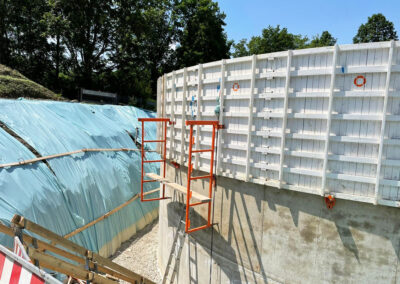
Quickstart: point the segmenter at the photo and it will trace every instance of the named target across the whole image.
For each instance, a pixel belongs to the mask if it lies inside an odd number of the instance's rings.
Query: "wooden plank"
[[[30,164],[42,161],[71,155],[88,152],[121,152],[140,151],[139,149],[127,148],[86,148],[78,150],[57,154],[44,156],[37,158],[15,162],[0,164],[0,168],[2,168],[18,166]],[[146,150],[146,152],[155,152],[155,150]]]
[[[26,234],[22,234],[23,239],[25,244],[33,247],[36,242],[37,248],[41,251],[50,251],[60,256],[64,257],[73,261],[80,264],[85,264],[86,262],[85,258],[76,255],[54,246],[50,244],[34,238]],[[98,265],[98,270],[103,273],[106,273],[113,276],[118,278],[133,283],[135,280],[124,275],[109,269],[102,266]],[[0,232],[5,234],[11,236],[11,237],[15,235],[13,229],[4,225],[0,223]]]
[[[30,258],[34,259],[39,261],[41,266],[46,267],[50,269],[79,279],[92,281],[93,283],[106,284],[115,284],[115,282],[94,273],[86,270],[80,267],[59,259],[53,256],[45,254],[36,249],[31,247],[28,251]]]
[[[132,271],[129,270],[113,262],[106,258],[102,257],[96,253],[90,251],[83,247],[78,245],[67,239],[62,237],[51,231],[23,217],[19,215],[15,215],[11,222],[20,227],[27,230],[32,232],[50,241],[56,245],[59,245],[71,251],[79,254],[83,256],[88,257],[97,262],[102,266],[107,267],[126,276],[141,282],[144,278],[148,283],[152,283],[151,281],[146,279]]]
[[[187,188],[181,185],[174,183],[169,180],[158,175],[154,173],[148,173],[145,175],[152,179],[156,180],[165,185],[171,187],[171,188],[180,192],[184,194],[187,194]],[[211,198],[204,196],[196,192],[192,191],[192,196],[195,200],[196,199],[201,202],[206,202],[211,201]]]
[[[136,200],[140,197],[140,193],[136,194],[130,199],[117,207],[98,218],[79,228],[68,234],[63,237],[69,239],[70,238],[75,235],[94,225],[99,222],[105,219],[111,215],[117,212],[131,203]],[[144,196],[146,196],[156,192],[160,191],[160,188],[155,188],[157,189],[154,189],[144,193]]]

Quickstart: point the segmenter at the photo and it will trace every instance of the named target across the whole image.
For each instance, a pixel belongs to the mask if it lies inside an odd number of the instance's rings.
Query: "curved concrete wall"
[[[399,209],[338,199],[332,211],[327,209],[322,197],[310,194],[301,193],[254,184],[223,177],[218,177],[214,201],[214,230],[208,229],[182,236],[182,248],[175,278],[175,283],[400,283],[399,277],[400,237],[400,213]],[[183,204],[176,201],[181,197],[169,191],[172,200],[160,202],[160,229],[159,266],[163,273],[167,265],[180,217],[183,211]],[[179,170],[168,165],[167,177],[185,185],[187,168],[182,166]],[[198,206],[191,216],[192,226],[205,222],[206,207]],[[207,192],[207,181],[194,181],[192,189],[198,192]],[[179,243],[174,254],[179,253]]]

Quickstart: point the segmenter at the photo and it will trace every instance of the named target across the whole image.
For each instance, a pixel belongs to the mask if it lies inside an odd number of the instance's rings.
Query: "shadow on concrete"
[[[357,237],[351,232],[361,231],[372,235],[379,236],[390,241],[399,262],[400,260],[400,235],[398,235],[400,227],[400,213],[398,209],[384,206],[376,206],[371,204],[338,199],[333,209],[328,209],[323,198],[315,195],[290,191],[285,190],[286,198],[276,198],[274,195],[278,189],[266,188],[266,196],[265,200],[270,210],[277,211],[277,205],[289,208],[294,225],[299,227],[299,214],[303,213],[311,215],[333,223],[344,247],[351,252],[360,265],[360,249],[357,245]],[[319,236],[328,240],[333,236],[325,235]],[[367,250],[370,248],[361,248]]]
[[[188,268],[190,283],[198,283],[199,275],[199,267],[205,267],[202,265],[198,265],[198,252],[199,246],[210,255],[210,265],[214,262],[223,270],[227,267],[225,262],[223,263],[222,259],[213,257],[213,252],[211,248],[211,242],[215,245],[223,246],[226,253],[230,255],[237,255],[230,245],[220,234],[218,230],[218,223],[212,227],[192,233],[186,236],[190,245],[188,248],[189,263],[185,264],[190,268]],[[167,204],[168,220],[168,226],[171,227],[178,228],[178,223],[180,219],[180,216],[185,209],[184,203],[173,200]],[[207,223],[207,219],[203,218],[197,211],[191,208],[190,213],[191,227],[195,227],[203,225]],[[239,268],[237,264],[234,266],[229,266],[224,272],[228,275],[239,275]],[[210,271],[202,271],[203,274],[212,272],[212,266],[209,266]],[[210,278],[210,283],[214,283],[212,278]],[[184,232],[184,223],[181,227]],[[173,253],[173,246],[170,253]],[[178,233],[176,229],[174,234]]]
[[[215,217],[215,225],[211,228],[191,233],[188,240],[191,245],[189,249],[189,276],[191,283],[197,283],[199,271],[197,271],[199,265],[194,265],[197,260],[198,248],[199,246],[210,255],[210,270],[207,274],[212,276],[209,281],[211,283],[217,282],[212,277],[218,277],[212,270],[212,263],[214,262],[232,282],[243,281],[249,283],[253,282],[264,283],[268,283],[266,274],[262,265],[261,231],[262,227],[260,222],[255,222],[250,211],[257,211],[261,217],[262,213],[263,192],[247,191],[246,187],[242,187],[243,192],[237,191],[232,194],[230,190],[217,187],[214,198],[215,211],[213,210]],[[168,226],[177,228],[177,222],[185,209],[185,196],[174,193],[172,201],[167,204],[168,220]],[[190,209],[190,214],[191,228],[203,225],[207,223],[206,215],[207,205],[205,204]],[[200,188],[208,190],[208,182],[203,181],[199,181],[196,186],[196,190]],[[176,171],[175,182],[183,184],[182,176],[180,171]],[[257,208],[249,208],[245,198],[249,198],[253,200],[252,207],[255,203]],[[192,175],[205,175],[201,172],[196,172]],[[258,237],[255,235],[257,230]]]
[[[371,243],[363,241],[365,235],[377,236],[390,241],[398,262],[400,258],[399,242],[400,213],[398,209],[345,200],[337,200],[334,208],[329,210],[321,196],[268,187],[223,177],[218,177],[214,201],[215,207],[214,214],[217,225],[211,228],[190,234],[189,240],[192,244],[192,249],[189,253],[190,261],[196,263],[199,246],[207,252],[215,263],[221,269],[220,274],[224,274],[232,282],[238,281],[248,282],[267,283],[271,280],[281,280],[272,278],[263,253],[263,246],[264,238],[268,238],[268,217],[267,213],[277,218],[278,223],[272,225],[279,226],[281,230],[286,231],[286,227],[294,232],[296,237],[293,241],[302,243],[304,248],[316,249],[318,255],[321,241],[328,246],[327,250],[333,250],[332,255],[346,260],[340,260],[344,266],[339,268],[346,271],[336,271],[338,267],[325,267],[332,270],[337,275],[341,274],[347,278],[346,273],[352,273],[353,269],[348,263],[356,261],[359,265],[363,265],[371,250]],[[181,202],[175,201],[168,205],[168,214],[169,226],[175,226],[180,212],[183,208]],[[205,209],[191,210],[191,227],[206,224]],[[189,265],[190,282],[197,283],[198,276],[205,273],[204,269],[200,272],[197,265]],[[382,250],[379,255],[374,255],[371,263],[377,265],[381,262],[387,261],[384,256],[386,251],[390,252],[390,246],[389,251]],[[175,170],[176,183],[186,184],[186,177],[182,181],[181,170]],[[208,182],[195,184],[195,191],[208,190]],[[289,248],[282,248],[282,253],[290,252],[292,248],[296,248],[298,243],[288,242]],[[285,260],[276,259],[267,261],[286,265]],[[276,275],[284,281],[286,275]],[[222,278],[218,275],[208,273],[213,277]],[[211,238],[213,238],[213,251],[211,251]],[[203,172],[198,172],[193,174],[202,176]],[[298,254],[297,259],[303,259]],[[215,278],[210,281],[218,282]],[[324,256],[317,256],[321,260]],[[336,262],[327,260],[331,264]],[[317,218],[310,218],[304,215]],[[204,268],[204,264],[199,265]]]

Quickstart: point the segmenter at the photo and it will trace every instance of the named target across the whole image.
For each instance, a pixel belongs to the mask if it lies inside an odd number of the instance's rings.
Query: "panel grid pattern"
[[[167,134],[168,139],[167,148],[169,158],[187,166],[188,130],[184,124],[185,119],[220,120],[225,126],[218,138],[217,171],[219,175],[280,188],[322,195],[331,194],[341,198],[398,207],[400,201],[400,42],[384,42],[354,45],[348,45],[271,53],[208,63],[179,70],[164,75],[158,91],[159,113],[174,120],[176,124],[168,127]],[[211,128],[197,128],[195,135],[198,149],[208,148],[211,144]],[[209,169],[210,153],[198,153],[195,159],[195,168],[205,171]],[[218,103],[220,107],[220,114],[215,113]]]

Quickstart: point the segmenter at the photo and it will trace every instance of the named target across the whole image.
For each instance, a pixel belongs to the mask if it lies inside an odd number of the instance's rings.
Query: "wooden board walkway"
[[[173,182],[154,173],[147,173],[146,176],[163,184],[175,190],[181,192],[179,193],[187,194],[187,188],[183,186]],[[200,202],[205,203],[211,201],[211,198],[205,196],[196,192],[192,191],[192,197]]]

